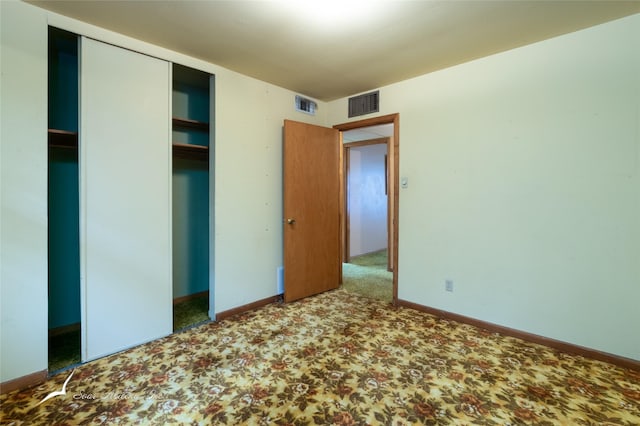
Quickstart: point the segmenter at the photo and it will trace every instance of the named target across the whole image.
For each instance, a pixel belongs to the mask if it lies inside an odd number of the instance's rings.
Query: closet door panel
[[[83,330],[83,361],[91,360],[172,333],[170,154],[170,69],[167,62],[83,37],[81,43],[80,162],[81,178],[81,263]]]

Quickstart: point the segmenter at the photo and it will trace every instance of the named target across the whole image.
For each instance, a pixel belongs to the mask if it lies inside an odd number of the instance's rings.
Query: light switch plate
[[[400,180],[401,188],[405,189],[408,188],[408,178],[406,177],[401,177],[401,182]]]

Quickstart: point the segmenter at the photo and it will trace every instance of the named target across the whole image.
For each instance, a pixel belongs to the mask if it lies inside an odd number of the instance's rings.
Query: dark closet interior
[[[209,292],[210,272],[209,257],[210,235],[209,229],[210,219],[210,152],[211,128],[210,122],[211,110],[211,75],[204,72],[173,63],[172,103],[173,129],[172,135],[173,145],[172,195],[173,251],[174,330],[178,330],[209,319]]]
[[[49,26],[48,73],[48,255],[48,284],[49,370],[54,371],[80,362],[80,327],[81,315],[80,292],[80,245],[78,137],[78,94],[78,36]]]

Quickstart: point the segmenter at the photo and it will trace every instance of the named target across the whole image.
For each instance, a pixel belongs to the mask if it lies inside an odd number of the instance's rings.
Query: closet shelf
[[[205,146],[189,144],[173,143],[173,154],[175,158],[187,159],[194,160],[204,161],[208,161],[209,157],[209,147]]]
[[[48,129],[48,142],[50,147],[57,148],[78,149],[78,132],[73,132],[64,130],[54,129]]]
[[[209,123],[200,121],[182,118],[173,117],[172,122],[174,129],[189,129],[202,131],[204,132],[208,132],[210,127]]]

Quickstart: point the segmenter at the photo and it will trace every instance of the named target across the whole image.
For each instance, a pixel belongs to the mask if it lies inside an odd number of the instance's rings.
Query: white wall
[[[385,192],[386,180],[385,156],[387,152],[387,144],[378,144],[353,147],[349,149],[348,200],[349,234],[349,256],[355,256],[370,253],[387,248],[388,239],[387,228],[387,196]]]
[[[216,226],[215,231],[216,313],[276,295],[276,285],[277,267],[282,265],[283,234],[282,223],[282,129],[284,118],[323,125],[326,112],[326,103],[318,102],[317,117],[292,111],[294,93],[240,75],[227,73],[217,80],[216,169]]]
[[[28,12],[32,9],[22,3],[0,1],[1,26],[0,135],[0,201],[0,382],[46,369],[47,357],[47,142],[46,136],[47,120],[47,30],[45,16]]]
[[[381,114],[400,112],[400,175],[409,177],[409,188],[400,190],[399,241],[399,298],[634,359],[640,359],[639,311],[640,287],[640,14],[623,19],[479,60],[382,88],[380,94]],[[331,123],[347,122],[345,98],[329,104]],[[454,280],[454,293],[444,292],[444,279]]]

